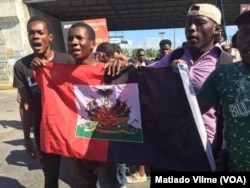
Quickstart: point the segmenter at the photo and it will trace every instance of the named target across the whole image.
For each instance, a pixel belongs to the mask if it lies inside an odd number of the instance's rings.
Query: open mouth
[[[33,48],[34,49],[38,50],[41,49],[41,45],[42,47],[41,43],[34,43],[32,44]]]

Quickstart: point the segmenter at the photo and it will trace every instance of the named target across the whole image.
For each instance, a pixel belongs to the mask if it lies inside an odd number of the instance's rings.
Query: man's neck
[[[54,51],[52,50],[48,50],[50,51],[47,51],[43,54],[35,54],[36,57],[38,57],[43,60],[50,62],[54,59]]]
[[[77,61],[77,64],[82,65],[89,65],[94,66],[100,62],[98,61],[97,61],[93,58],[92,57],[82,60]]]

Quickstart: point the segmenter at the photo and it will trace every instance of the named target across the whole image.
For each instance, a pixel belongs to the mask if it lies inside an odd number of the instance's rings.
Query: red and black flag
[[[118,76],[113,77],[106,75],[102,62],[96,66],[80,65],[65,65],[54,63],[47,63],[45,67],[36,70],[35,76],[42,93],[42,105],[43,109],[41,127],[41,148],[46,152],[90,160],[125,163],[130,164],[143,164],[148,166],[171,170],[184,171],[208,171],[215,170],[211,166],[211,159],[213,160],[208,143],[204,143],[204,135],[200,135],[199,128],[206,129],[196,123],[186,95],[180,75],[173,72],[171,68],[156,69],[147,67],[142,67],[137,69],[133,66],[126,67]]]

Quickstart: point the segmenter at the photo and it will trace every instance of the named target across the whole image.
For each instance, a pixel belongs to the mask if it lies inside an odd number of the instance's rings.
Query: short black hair
[[[72,24],[70,28],[70,29],[78,27],[81,27],[86,28],[87,32],[88,32],[88,36],[90,41],[95,41],[96,38],[94,29],[89,25],[83,22],[77,22],[73,24]]]
[[[137,54],[139,54],[139,52],[142,52],[140,51],[144,52],[146,51],[142,48],[138,48],[140,49],[137,49]]]
[[[36,15],[37,16],[33,16],[28,20],[27,25],[27,29],[28,31],[28,27],[29,23],[36,21],[41,21],[45,23],[49,33],[51,34],[52,32],[52,27],[49,21],[45,17]]]
[[[122,50],[120,46],[121,45],[119,45],[116,43],[112,43],[113,46],[115,51],[119,51],[122,52]]]
[[[167,44],[171,46],[172,44],[172,42],[168,39],[164,39],[160,41],[159,46],[162,46]]]
[[[114,47],[111,43],[107,42],[102,42],[104,43],[101,43],[97,46],[96,51],[97,52],[101,52],[105,53],[108,58],[112,58],[115,51]]]

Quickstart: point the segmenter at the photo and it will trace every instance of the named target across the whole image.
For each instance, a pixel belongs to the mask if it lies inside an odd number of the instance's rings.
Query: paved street
[[[0,154],[0,188],[42,188],[44,179],[43,177],[43,173],[38,162],[33,160],[28,157],[25,151],[23,139],[23,134],[19,116],[18,105],[16,101],[16,89],[11,89],[9,90],[0,90]],[[70,181],[68,172],[67,159],[63,157],[63,159],[60,171],[60,188],[70,188]],[[126,188],[149,188],[150,181],[149,180],[146,182],[134,184],[128,184]]]

